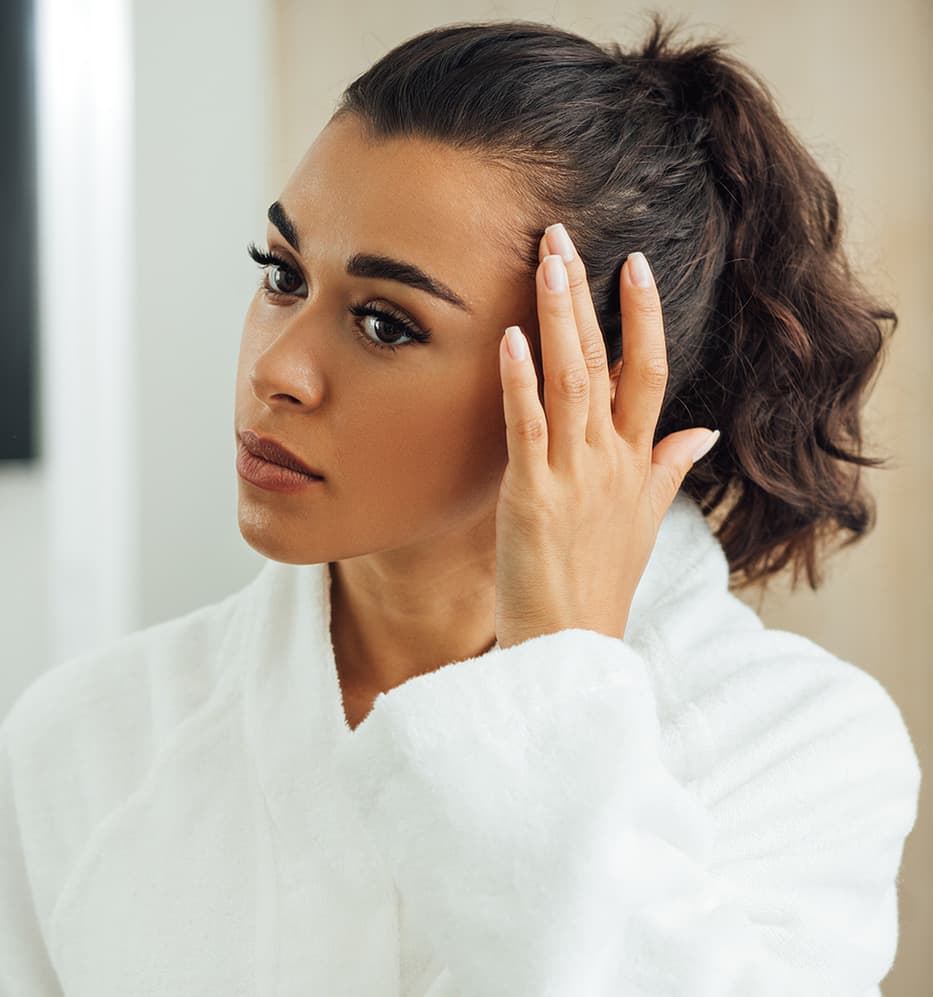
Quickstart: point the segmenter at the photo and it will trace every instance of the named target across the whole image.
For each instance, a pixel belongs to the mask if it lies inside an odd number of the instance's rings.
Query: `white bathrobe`
[[[669,510],[633,602],[624,641],[583,629],[566,630],[445,666],[381,694],[363,723],[351,731],[343,711],[330,636],[329,566],[265,563],[251,584],[225,599],[57,665],[25,690],[0,727],[0,994],[18,997],[594,997],[871,997],[893,964],[898,936],[897,879],[905,839],[916,820],[921,771],[898,705],[874,677],[801,636],[764,627],[758,616],[728,591],[728,563],[697,506],[682,493]]]

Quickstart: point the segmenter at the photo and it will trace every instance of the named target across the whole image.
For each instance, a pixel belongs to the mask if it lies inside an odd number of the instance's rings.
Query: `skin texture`
[[[279,196],[300,237],[300,257],[271,222],[267,229],[268,248],[288,260],[297,277],[279,283],[296,293],[274,300],[258,288],[245,316],[237,374],[234,430],[252,429],[276,439],[325,476],[324,484],[292,495],[266,491],[238,477],[238,525],[245,540],[264,556],[291,564],[334,562],[332,636],[348,714],[365,715],[374,697],[413,676],[485,652],[496,640],[496,504],[508,456],[499,351],[504,328],[517,323],[529,335],[537,369],[536,281],[515,278],[521,211],[500,172],[465,152],[415,138],[371,143],[353,118],[330,121],[306,153]],[[454,289],[471,306],[472,314],[397,281],[346,276],[343,260],[356,252],[380,253],[414,263]],[[350,315],[347,305],[371,302],[401,310],[434,337],[430,343],[407,343],[394,352],[364,345],[359,336],[395,341],[403,332],[376,318]]]

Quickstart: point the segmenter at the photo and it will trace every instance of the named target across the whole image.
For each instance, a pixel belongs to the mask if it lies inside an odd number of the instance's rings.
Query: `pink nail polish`
[[[551,291],[560,292],[567,290],[568,282],[567,274],[565,265],[561,257],[556,254],[545,256],[544,265],[544,273],[546,285]]]
[[[546,230],[549,246],[567,262],[571,262],[574,257],[574,251],[572,242],[562,222],[547,226]]]
[[[709,452],[720,437],[721,433],[718,429],[705,440],[695,453],[693,457],[693,463],[695,463]]]
[[[651,271],[644,254],[640,252],[634,252],[629,254],[628,259],[629,273],[632,281],[635,285],[646,288],[651,286],[653,282]]]
[[[523,361],[527,356],[527,346],[525,338],[518,326],[511,326],[507,328],[505,333],[507,350],[512,358],[517,361]]]

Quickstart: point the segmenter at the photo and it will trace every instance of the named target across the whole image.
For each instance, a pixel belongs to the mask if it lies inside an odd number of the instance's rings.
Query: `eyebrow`
[[[360,253],[352,256],[346,260],[345,269],[348,275],[356,277],[392,280],[406,284],[447,302],[472,315],[472,310],[464,300],[448,286],[411,263],[379,255]],[[279,231],[296,252],[300,253],[299,239],[296,227],[280,202],[276,200],[269,208],[267,214],[268,219]]]

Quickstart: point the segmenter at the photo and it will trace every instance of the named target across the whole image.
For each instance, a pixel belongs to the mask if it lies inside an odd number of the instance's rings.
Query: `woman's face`
[[[519,277],[521,212],[496,169],[450,147],[413,138],[369,143],[355,117],[332,120],[309,149],[281,193],[267,229],[268,250],[288,263],[268,265],[265,278],[279,295],[258,288],[245,316],[237,371],[235,431],[252,430],[276,440],[324,476],[324,481],[291,493],[266,490],[238,475],[240,533],[264,556],[287,563],[321,563],[384,550],[428,548],[444,536],[454,539],[494,516],[498,489],[507,459],[498,345],[506,326],[517,322],[534,342],[537,332],[534,278]],[[390,258],[419,269],[462,301],[460,305],[381,273],[361,276],[346,272],[347,262],[360,254]],[[350,308],[366,306],[393,313],[392,318],[352,314]],[[431,340],[422,343],[393,318],[408,322]]]

